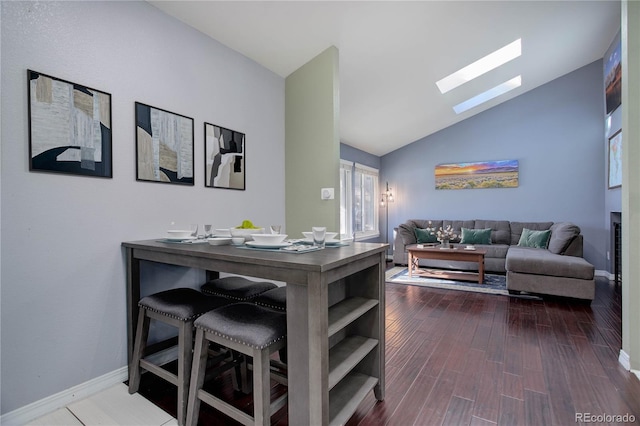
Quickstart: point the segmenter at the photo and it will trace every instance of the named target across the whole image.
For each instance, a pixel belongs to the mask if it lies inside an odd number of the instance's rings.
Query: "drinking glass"
[[[271,225],[270,228],[271,234],[280,234],[281,229],[281,225]]]
[[[209,238],[213,236],[212,229],[212,225],[208,224],[205,224],[203,225],[204,229],[204,236],[205,238]]]
[[[190,229],[192,238],[193,237],[197,237],[198,233],[198,224],[190,224]]]
[[[317,247],[323,248],[325,247],[325,243],[326,227],[312,227],[313,238],[314,246]]]

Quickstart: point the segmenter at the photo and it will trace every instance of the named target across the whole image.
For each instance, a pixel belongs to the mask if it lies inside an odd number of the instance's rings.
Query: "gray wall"
[[[354,162],[370,167],[380,170],[381,162],[379,157],[343,143],[340,143],[340,159]]]
[[[396,202],[389,208],[389,226],[394,227],[409,219],[424,218],[477,219],[499,219],[519,221],[571,221],[580,226],[585,238],[584,250],[585,258],[595,265],[596,269],[607,269],[606,258],[607,232],[603,223],[606,181],[603,142],[604,129],[603,66],[599,60],[551,82],[439,132],[381,157],[382,181],[388,181],[395,190]],[[468,162],[504,159],[518,159],[520,172],[518,188],[454,190],[435,190],[434,169],[438,163]]]
[[[257,224],[284,223],[284,166],[284,79],[143,2],[1,2],[2,77],[1,258],[1,410],[2,414],[126,366],[126,343],[125,272],[121,241],[163,237],[170,221],[212,223],[217,227],[232,227],[246,218]],[[27,68],[111,93],[113,113],[113,179],[102,179],[28,172]],[[135,181],[134,101],[142,102],[195,118],[195,187]],[[247,158],[246,191],[204,188],[203,121],[246,132]],[[148,265],[142,269],[146,293],[154,290],[154,284],[197,286],[204,278],[200,272]]]

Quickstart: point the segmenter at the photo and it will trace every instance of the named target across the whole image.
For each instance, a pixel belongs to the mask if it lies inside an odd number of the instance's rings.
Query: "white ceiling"
[[[253,60],[284,78],[333,44],[339,49],[340,91],[340,127],[341,141],[372,154],[383,155],[550,81],[603,57],[620,26],[620,2],[615,1],[449,1],[149,1],[153,5]],[[521,37],[523,56],[442,96],[437,88],[436,81],[489,53]],[[522,87],[458,116],[451,107],[464,100],[514,77],[522,74]]]

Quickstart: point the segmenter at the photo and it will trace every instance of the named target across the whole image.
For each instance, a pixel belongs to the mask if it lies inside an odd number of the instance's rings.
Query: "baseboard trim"
[[[595,270],[594,273],[594,275],[598,277],[602,277],[606,278],[610,281],[612,281],[615,279],[615,275],[605,270]]]
[[[632,370],[631,369],[630,364],[630,360],[629,356],[625,351],[621,349],[620,351],[618,360],[621,365],[628,371]]]
[[[40,417],[55,411],[68,405],[76,401],[81,400],[126,380],[128,376],[128,367],[123,367],[109,373],[62,391],[58,393],[34,402],[25,406],[5,414],[0,417],[0,424],[13,425],[19,425],[28,423]]]
[[[15,410],[0,416],[0,425],[23,425],[66,406],[109,388],[128,379],[128,367],[125,366],[101,376],[62,391],[58,393],[34,402]],[[177,347],[172,347],[147,357],[147,359],[155,364],[161,365],[171,361],[177,359],[178,352]]]

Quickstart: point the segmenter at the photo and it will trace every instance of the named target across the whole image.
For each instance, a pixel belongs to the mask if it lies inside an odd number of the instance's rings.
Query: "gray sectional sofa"
[[[473,244],[478,248],[486,249],[485,272],[506,274],[507,289],[511,292],[524,292],[593,300],[595,292],[595,268],[583,258],[583,237],[578,226],[568,222],[520,222],[489,220],[408,220],[396,229],[393,258],[394,264],[407,265],[406,246],[418,243],[416,229],[423,230],[429,227],[436,228],[451,226],[459,237],[452,241],[454,247],[467,245],[459,243],[463,227],[467,230],[490,230],[490,244]],[[419,264],[425,267],[464,270],[477,270],[477,264],[472,263],[422,259]],[[534,234],[538,231],[551,231],[543,234],[549,237],[546,248],[530,247],[520,238],[526,228],[525,235]],[[418,236],[424,237],[424,232],[418,232]]]

